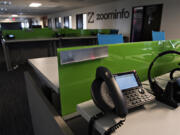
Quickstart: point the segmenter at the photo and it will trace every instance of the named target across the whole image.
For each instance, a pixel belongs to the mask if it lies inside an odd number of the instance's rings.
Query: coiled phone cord
[[[92,135],[93,127],[95,120],[96,120],[104,116],[104,112],[101,112],[97,114],[92,117],[91,118],[89,122],[88,131],[88,135]]]
[[[96,120],[104,116],[106,114],[103,112],[101,112],[97,114],[92,117],[91,118],[89,122],[88,131],[88,135],[92,135],[93,127],[95,120]],[[126,119],[122,119],[124,120],[119,120],[121,121],[111,127],[106,131],[105,131],[104,135],[109,135],[115,131],[117,129],[123,125]]]
[[[122,126],[124,123],[126,119],[122,120],[120,120],[120,122],[116,124],[111,127],[106,131],[105,131],[104,135],[109,135],[114,132],[115,132],[115,130]]]

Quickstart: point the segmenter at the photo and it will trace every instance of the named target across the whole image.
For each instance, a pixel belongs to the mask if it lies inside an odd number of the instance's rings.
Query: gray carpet
[[[34,135],[31,120],[27,99],[25,87],[24,76],[23,74],[26,67],[22,66],[21,67],[14,71],[10,72],[6,72],[5,69],[0,68],[0,135]]]
[[[7,72],[4,68],[0,68],[0,135],[34,135],[33,130],[31,119],[30,112],[28,105],[27,97],[26,93],[24,77],[24,71],[28,69],[29,70],[30,70],[27,65],[21,65],[19,68],[11,72]],[[87,135],[88,127],[88,123],[81,117],[76,117],[72,119],[67,121],[66,121],[69,127],[71,128],[75,135]],[[95,129],[94,135],[99,135],[99,134]]]

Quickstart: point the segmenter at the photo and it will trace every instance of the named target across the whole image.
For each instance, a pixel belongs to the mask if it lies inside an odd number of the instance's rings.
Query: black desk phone
[[[89,135],[92,134],[92,127],[94,123],[94,121],[104,116],[106,112],[115,112],[119,117],[123,118],[120,122],[113,126],[108,129],[104,134],[107,135],[111,134],[114,131],[119,127],[122,126],[125,121],[125,118],[128,112],[128,110],[145,104],[155,99],[154,96],[149,93],[143,88],[138,76],[137,75],[136,71],[124,72],[126,73],[111,74],[111,73],[107,68],[103,67],[99,67],[96,71],[96,77],[92,84],[91,91],[92,98],[96,106],[102,110],[102,112],[93,116],[90,120],[89,125],[89,129],[88,131]]]
[[[124,96],[126,100],[127,104],[127,108],[130,109],[143,105],[153,100],[154,100],[154,96],[146,91],[142,86],[142,85],[138,76],[135,70],[133,71],[123,73],[115,74],[113,75],[120,89],[121,89]]]

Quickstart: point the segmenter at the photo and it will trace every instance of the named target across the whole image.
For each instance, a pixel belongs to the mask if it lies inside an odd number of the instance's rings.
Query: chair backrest
[[[152,31],[152,40],[154,41],[165,40],[165,32]]]
[[[99,45],[110,44],[124,43],[122,34],[98,34],[98,43]]]

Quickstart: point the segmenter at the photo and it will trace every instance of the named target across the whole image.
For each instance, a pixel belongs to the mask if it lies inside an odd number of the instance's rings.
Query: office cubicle
[[[174,40],[168,41],[168,40],[163,42],[159,41],[143,42],[128,43],[120,44],[115,44],[98,46],[66,48],[58,48],[58,58],[59,74],[60,96],[61,107],[62,115],[67,115],[72,113],[76,111],[76,105],[87,100],[91,99],[90,91],[91,87],[91,84],[95,77],[95,71],[98,66],[104,66],[108,68],[112,73],[125,72],[132,70],[136,70],[142,82],[147,79],[147,74],[148,68],[154,57],[159,53],[166,50],[180,50],[179,45],[180,44],[179,40]],[[97,59],[93,58],[92,60],[84,61],[76,62],[78,63],[61,64],[61,53],[68,51],[81,49],[85,48],[102,47],[106,46],[109,47],[108,48],[108,57]],[[167,72],[174,67],[178,67],[178,63],[180,59],[176,56],[169,55],[161,58],[155,66],[156,67],[160,67],[155,71],[157,72],[153,71],[154,75],[160,75]]]
[[[92,46],[80,47],[66,48],[62,48],[58,49],[58,58],[59,80],[60,90],[59,94],[60,94],[61,114],[63,118],[76,112],[76,105],[85,101],[91,99],[90,92],[91,84],[95,77],[95,71],[98,66],[105,66],[110,69],[112,73],[124,72],[135,69],[140,77],[141,81],[147,80],[147,70],[152,59],[159,53],[166,50],[180,50],[179,45],[180,44],[179,40],[172,40],[168,41],[160,42],[158,41],[150,42],[128,43],[122,44],[98,46],[99,45]],[[75,50],[79,50],[91,48],[99,48],[108,47],[108,56],[98,59],[93,58],[87,61],[64,64],[61,63],[61,53],[65,51],[65,52]],[[155,66],[157,68],[156,71],[153,71],[153,76],[161,75],[167,72],[171,69],[178,66],[179,60],[178,56],[170,55],[162,58]],[[33,96],[28,93],[30,97],[28,102],[32,102]],[[44,120],[38,119],[41,117],[31,117],[36,120],[42,121]],[[41,119],[46,119],[46,116],[52,118],[52,116],[48,116],[51,114],[47,114]],[[33,109],[33,106],[40,106],[42,105],[35,104],[30,106],[30,108]],[[41,125],[40,127],[36,126],[37,130],[42,130]],[[34,114],[33,112],[32,115],[36,115],[37,111],[38,110],[34,110]],[[78,117],[71,117],[73,120]],[[81,126],[83,125],[76,124],[76,126]],[[69,122],[65,120],[65,124]],[[60,115],[56,113],[59,118]],[[39,94],[34,91],[37,95]],[[41,96],[37,98],[42,98]],[[54,71],[49,71],[52,72]],[[44,113],[47,111],[43,112]],[[86,126],[87,128],[87,123]]]

